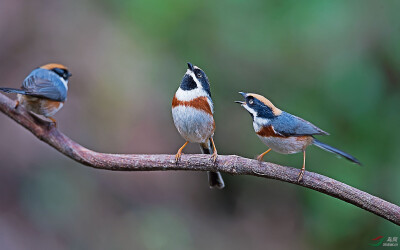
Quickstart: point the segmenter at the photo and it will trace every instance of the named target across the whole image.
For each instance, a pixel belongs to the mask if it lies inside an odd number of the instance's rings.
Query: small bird
[[[281,110],[274,106],[269,100],[262,96],[257,94],[239,92],[245,99],[245,101],[236,101],[249,112],[253,119],[253,126],[256,133],[260,140],[270,148],[256,158],[261,162],[263,158],[271,149],[279,153],[286,154],[292,154],[300,152],[303,152],[303,165],[298,177],[298,183],[302,180],[305,170],[305,162],[306,156],[305,151],[308,146],[313,144],[320,148],[332,153],[334,153],[360,165],[362,164],[354,157],[340,150],[326,144],[325,144],[314,138],[314,135],[329,135],[328,133],[305,120]]]
[[[217,155],[217,151],[214,142],[213,137],[215,129],[215,122],[213,116],[213,103],[211,97],[210,86],[209,81],[204,71],[198,67],[194,66],[190,63],[188,63],[188,68],[177,91],[174,96],[172,102],[172,114],[174,123],[179,133],[186,141],[184,145],[179,149],[175,157],[176,162],[178,163],[181,157],[182,151],[189,142],[194,143],[199,143],[203,154],[212,154],[211,159],[216,163]],[[220,173],[218,172],[208,172],[208,177],[210,188],[215,188],[222,189],[225,185]]]
[[[52,116],[61,109],[67,97],[68,85],[68,80],[71,74],[66,67],[60,64],[50,63],[35,69],[25,78],[20,89],[8,88],[0,88],[1,91],[8,93],[17,93],[17,100],[15,108],[21,105],[29,111],[39,115],[43,115],[44,117],[49,118],[56,126],[56,121]]]

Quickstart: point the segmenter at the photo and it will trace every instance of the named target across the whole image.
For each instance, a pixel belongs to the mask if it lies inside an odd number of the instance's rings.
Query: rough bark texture
[[[249,159],[234,155],[219,155],[216,164],[211,163],[209,155],[191,155],[187,154],[183,155],[180,164],[175,164],[174,155],[109,154],[95,152],[84,147],[73,141],[53,126],[49,126],[42,122],[39,122],[21,106],[15,109],[15,102],[4,95],[0,94],[0,111],[2,112],[33,133],[38,138],[56,149],[68,157],[87,166],[100,169],[118,171],[149,171],[172,170],[201,171],[218,171],[233,175],[251,175],[266,178],[279,180],[312,189],[350,203],[384,218],[400,226],[400,207],[379,198],[328,177],[308,171],[307,170],[301,183],[297,183],[298,169],[266,162],[260,164],[257,160]]]

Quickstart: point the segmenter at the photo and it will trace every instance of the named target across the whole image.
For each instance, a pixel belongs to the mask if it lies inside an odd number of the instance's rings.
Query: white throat
[[[178,100],[183,101],[189,101],[199,97],[205,96],[203,97],[209,97],[208,93],[205,91],[203,89],[201,84],[196,77],[193,71],[192,71],[188,69],[185,74],[188,75],[190,75],[195,82],[197,86],[197,88],[190,90],[183,90],[179,87],[175,95]]]
[[[257,116],[257,112],[246,105],[242,105],[246,110],[252,114],[253,118],[253,127],[256,132],[257,132],[264,126],[269,124],[270,120],[266,118],[262,118]]]
[[[204,97],[208,97],[208,96],[207,92],[200,88],[198,88],[191,90],[183,90],[179,87],[177,91],[176,92],[175,96],[178,100],[183,101],[190,101],[196,98],[204,96]]]
[[[262,118],[254,116],[253,125],[253,129],[254,127],[255,132],[257,132],[264,126],[269,125],[270,120],[265,118]]]

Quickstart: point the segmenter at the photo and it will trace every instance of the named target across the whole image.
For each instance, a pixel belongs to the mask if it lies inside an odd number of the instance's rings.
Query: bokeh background
[[[99,1],[91,0],[54,1],[50,0],[1,0],[0,5],[0,86],[19,87],[25,76],[34,68],[49,62],[59,62],[68,66],[73,74],[67,103],[57,115],[59,129],[82,145],[101,152],[130,153],[161,153],[174,154],[184,142],[173,125],[170,108],[172,97],[177,89],[189,61],[205,70],[209,77],[215,106],[216,130],[215,139],[219,154],[236,154],[251,158],[267,149],[254,134],[250,116],[233,101],[241,98],[237,91],[255,92],[266,96],[280,108],[309,120],[332,135],[321,140],[351,153],[365,164],[359,167],[313,147],[308,150],[307,169],[336,179],[400,205],[400,30],[399,1],[275,1],[253,0],[244,1],[130,0]],[[0,249],[306,249],[366,249],[372,238],[379,236],[400,236],[398,226],[351,205],[317,192],[286,183],[252,177],[223,175],[227,186],[223,191],[209,190],[205,172],[160,172],[138,173],[101,171],[83,166],[67,158],[37,139],[6,116],[0,114]],[[281,155],[270,152],[265,160],[301,168],[302,155]],[[190,145],[185,153],[200,153],[198,145]]]

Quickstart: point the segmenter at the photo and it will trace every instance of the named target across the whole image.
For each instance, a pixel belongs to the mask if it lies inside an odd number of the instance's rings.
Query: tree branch
[[[0,94],[0,111],[5,114],[30,131],[37,137],[68,157],[84,165],[99,169],[119,171],[148,171],[171,170],[202,171],[210,171],[215,170],[233,175],[251,175],[265,178],[274,179],[298,185],[318,191],[352,204],[386,219],[400,226],[400,207],[367,193],[325,176],[307,171],[301,183],[296,182],[299,170],[294,168],[288,167],[266,162],[260,164],[257,160],[249,159],[234,155],[219,155],[216,166],[211,162],[209,155],[191,155],[187,154],[183,155],[180,163],[176,166],[173,155],[108,154],[95,152],[84,147],[73,141],[53,126],[49,126],[44,123],[39,122],[21,106],[15,109],[15,102],[4,95]]]

